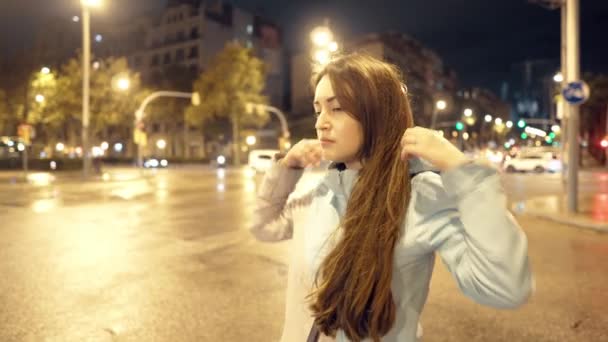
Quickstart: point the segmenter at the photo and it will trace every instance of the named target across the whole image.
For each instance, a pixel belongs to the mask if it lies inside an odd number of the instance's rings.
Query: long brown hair
[[[407,162],[400,160],[400,140],[405,130],[413,125],[413,119],[401,74],[396,67],[369,56],[357,54],[350,54],[332,61],[313,77],[312,83],[315,87],[324,76],[328,76],[335,94],[342,108],[361,123],[363,130],[363,144],[358,156],[364,162],[348,202],[346,212],[341,222],[343,232],[342,237],[321,264],[315,278],[315,287],[309,297],[315,322],[320,331],[329,336],[335,336],[338,329],[343,329],[350,340],[359,341],[370,336],[375,342],[388,333],[395,321],[396,307],[391,288],[395,244],[399,238],[410,197],[410,181]]]

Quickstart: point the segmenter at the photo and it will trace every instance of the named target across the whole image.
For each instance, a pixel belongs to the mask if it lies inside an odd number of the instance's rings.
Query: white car
[[[561,163],[557,158],[556,160],[551,152],[544,153],[534,153],[517,155],[516,157],[506,157],[503,167],[507,172],[530,171],[540,173],[548,171],[551,172],[557,172],[561,170]]]
[[[273,162],[273,157],[281,151],[269,149],[267,150],[252,150],[249,152],[248,163],[249,167],[257,172],[261,172],[262,173],[267,171],[271,166]]]

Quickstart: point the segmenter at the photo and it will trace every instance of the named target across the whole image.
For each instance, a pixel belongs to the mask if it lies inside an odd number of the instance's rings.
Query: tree
[[[9,128],[14,120],[15,118],[13,114],[9,109],[8,98],[4,90],[0,89],[0,135],[10,135]]]
[[[194,91],[200,93],[201,101],[200,106],[190,106],[186,113],[186,119],[189,124],[195,126],[202,126],[204,122],[216,118],[227,117],[232,123],[233,162],[236,166],[240,164],[240,131],[242,125],[254,125],[261,128],[270,118],[267,112],[247,112],[246,103],[267,104],[268,100],[262,95],[265,75],[263,62],[252,54],[251,50],[243,47],[236,43],[228,43],[212,60],[207,71],[201,74],[194,84]]]
[[[90,86],[90,131],[92,135],[104,135],[106,130],[111,127],[120,128],[131,127],[134,119],[134,111],[147,92],[141,89],[139,75],[129,70],[126,58],[108,58],[99,62],[99,67],[91,69]],[[74,145],[76,137],[76,131],[80,129],[82,120],[82,64],[80,58],[73,58],[62,66],[57,76],[53,78],[53,82],[43,79],[53,74],[45,75],[39,72],[32,82],[30,88],[45,96],[43,102],[36,102],[34,97],[38,94],[30,91],[36,104],[30,112],[28,122],[41,125],[49,132],[68,131],[66,135],[70,136]],[[121,79],[129,79],[129,89],[119,89],[119,83]]]

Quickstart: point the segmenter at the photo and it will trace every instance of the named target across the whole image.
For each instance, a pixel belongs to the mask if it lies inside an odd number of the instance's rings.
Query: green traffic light
[[[455,126],[456,130],[459,131],[463,130],[464,128],[464,124],[461,122],[457,122]]]
[[[553,139],[555,138],[556,134],[554,132],[550,132],[549,135],[550,138]]]
[[[526,126],[526,122],[522,119],[520,119],[517,124],[519,128],[524,128]]]
[[[522,140],[523,138],[524,140],[528,138],[528,135],[524,132],[523,134],[522,132],[520,136]]]

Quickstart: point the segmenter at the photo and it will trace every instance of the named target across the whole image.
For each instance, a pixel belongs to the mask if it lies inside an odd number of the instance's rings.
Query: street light
[[[564,78],[561,72],[557,72],[559,73],[556,73],[553,77],[554,82],[559,83],[563,82]]]
[[[331,58],[330,56],[330,52],[326,50],[319,50],[315,52],[314,58],[316,62],[322,65],[328,64]]]
[[[436,103],[436,108],[439,110],[443,110],[447,108],[447,104],[446,101],[442,100],[438,100]]]
[[[469,117],[473,115],[473,113],[472,109],[468,108],[467,107],[464,111],[464,115],[467,117]]]
[[[496,118],[495,121],[495,125],[502,125],[503,122],[501,118]]]
[[[156,143],[157,148],[161,149],[165,149],[166,147],[166,141],[163,139],[159,139]]]
[[[247,145],[251,146],[255,144],[257,140],[255,136],[251,136],[251,135],[246,137],[246,141]]]
[[[487,122],[488,123],[492,121],[492,116],[488,114],[487,115],[486,114],[484,118],[485,122]]]
[[[441,99],[436,101],[435,105],[435,109],[433,111],[431,121],[431,129],[434,129],[436,125],[437,117],[439,111],[444,111],[447,107],[447,102]]]
[[[130,80],[127,78],[120,78],[117,82],[117,87],[119,90],[124,91],[128,90],[130,87]]]
[[[90,56],[91,52],[90,45],[90,8],[100,7],[102,0],[81,0],[82,18],[82,40],[83,44],[82,48],[83,56],[83,89],[82,120],[82,139],[83,161],[83,174],[84,178],[88,177],[89,172],[91,165],[89,142],[89,127],[90,115],[89,110],[90,92]]]
[[[35,97],[35,101],[39,103],[40,103],[44,102],[45,98],[42,94],[37,94]]]
[[[315,28],[311,33],[311,39],[315,45],[320,47],[324,47],[331,43],[333,38],[333,34],[332,33],[327,26],[322,26]]]
[[[511,121],[507,121],[506,124],[507,128],[512,128],[513,124],[513,122]]]
[[[46,67],[41,68],[41,72],[40,70],[41,73],[46,75],[50,73],[50,68]]]

